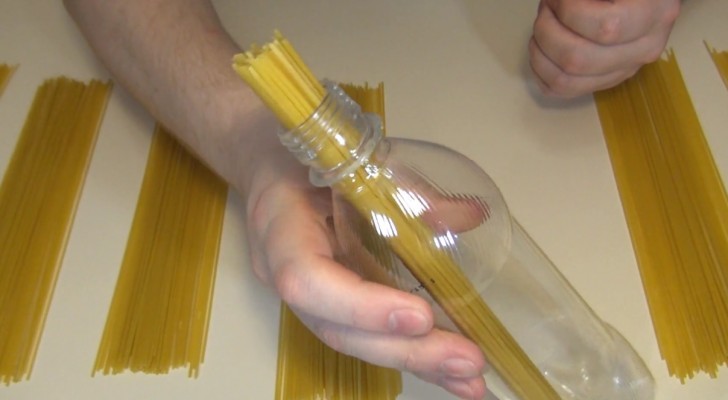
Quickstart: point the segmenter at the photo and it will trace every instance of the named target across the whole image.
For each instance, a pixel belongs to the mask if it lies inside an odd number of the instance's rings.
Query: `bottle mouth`
[[[331,186],[367,162],[383,135],[382,122],[376,114],[362,113],[361,107],[336,84],[325,79],[322,83],[326,93],[321,103],[305,121],[295,128],[278,132],[280,140],[299,161],[310,168],[309,178],[312,184],[320,187]]]

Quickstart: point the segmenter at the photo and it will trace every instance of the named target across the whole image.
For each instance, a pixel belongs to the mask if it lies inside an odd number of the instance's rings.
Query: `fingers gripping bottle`
[[[475,163],[450,149],[427,142],[382,137],[381,127],[376,118],[361,113],[360,108],[336,86],[327,82],[323,87],[280,34],[273,43],[236,56],[233,67],[278,117],[285,129],[280,141],[309,169],[312,184],[331,187],[334,198],[334,226],[347,264],[366,278],[421,296],[434,307],[437,326],[462,333],[480,347],[497,377],[488,379],[490,388],[502,382],[498,395],[521,400],[653,400],[653,381],[645,365],[628,343],[594,314],[512,217],[496,185]]]
[[[310,119],[296,129],[281,135],[282,140],[300,160],[311,167],[311,180],[315,185],[337,187],[343,179],[348,187],[345,192],[334,190],[334,221],[336,233],[348,264],[366,278],[419,295],[432,304],[438,327],[455,331],[459,330],[438,302],[433,299],[423,282],[412,274],[404,261],[391,247],[391,239],[404,233],[403,220],[421,220],[432,234],[424,245],[413,240],[407,244],[413,247],[434,247],[451,257],[561,399],[600,400],[646,400],[654,398],[653,379],[643,362],[622,336],[595,315],[511,215],[497,186],[474,162],[447,148],[427,142],[382,137],[381,128],[376,117],[362,114],[357,105],[333,84],[326,84],[327,94],[323,102]],[[318,137],[322,131],[342,142],[347,137],[341,131],[354,127],[359,132],[358,143],[349,143],[350,155],[348,162],[326,170],[317,164],[318,146],[326,143]],[[375,207],[363,212],[350,197],[364,194],[381,179],[387,182],[387,203],[395,205],[398,218]],[[517,389],[502,387],[498,392],[515,400]],[[365,170],[367,183],[351,177],[355,170]],[[468,304],[469,299],[449,298],[450,303]]]

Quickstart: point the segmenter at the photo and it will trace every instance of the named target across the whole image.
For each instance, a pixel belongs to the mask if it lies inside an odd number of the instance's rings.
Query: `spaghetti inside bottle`
[[[511,215],[497,186],[475,163],[458,153],[439,145],[421,141],[382,137],[376,117],[362,114],[357,105],[333,84],[326,84],[327,96],[312,117],[295,130],[281,134],[281,140],[310,170],[310,179],[315,185],[332,187],[334,195],[334,221],[336,233],[348,266],[368,279],[419,295],[432,304],[438,327],[458,331],[441,306],[443,300],[456,307],[469,304],[467,296],[434,301],[421,281],[414,277],[403,261],[391,248],[391,239],[406,232],[400,224],[404,221],[415,221],[428,227],[431,237],[419,237],[409,242],[412,246],[437,250],[446,254],[457,263],[483,299],[562,399],[599,400],[649,400],[654,398],[654,381],[642,360],[622,336],[595,315]],[[326,168],[324,146],[331,146],[332,142],[337,144],[337,155],[345,154],[344,161],[331,168]],[[497,376],[488,380],[488,385],[497,392],[502,400],[519,398],[505,385],[501,385]],[[353,205],[367,203],[356,196],[371,196],[373,192],[379,203],[394,205],[389,211],[381,208],[366,210]]]

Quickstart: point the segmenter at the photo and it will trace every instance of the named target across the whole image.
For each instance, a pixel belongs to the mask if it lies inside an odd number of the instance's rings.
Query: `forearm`
[[[154,117],[177,135],[180,140],[214,170],[239,190],[246,190],[249,179],[250,160],[262,147],[274,145],[273,119],[255,95],[231,68],[231,58],[240,49],[224,30],[210,2],[198,0],[65,0],[66,7],[98,56],[114,76]]]

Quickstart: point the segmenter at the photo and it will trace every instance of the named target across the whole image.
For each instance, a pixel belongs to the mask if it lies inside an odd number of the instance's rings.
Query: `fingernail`
[[[454,380],[449,380],[446,385],[448,390],[455,394],[463,399],[475,399],[475,396],[473,390],[468,383],[464,381]]]
[[[412,309],[402,309],[391,312],[388,319],[388,327],[391,332],[405,334],[421,334],[427,332],[430,328],[430,323],[426,316],[418,310]]]
[[[473,362],[469,360],[465,359],[449,359],[441,363],[440,367],[440,371],[449,376],[457,378],[468,378],[476,376],[480,374],[480,373]]]

